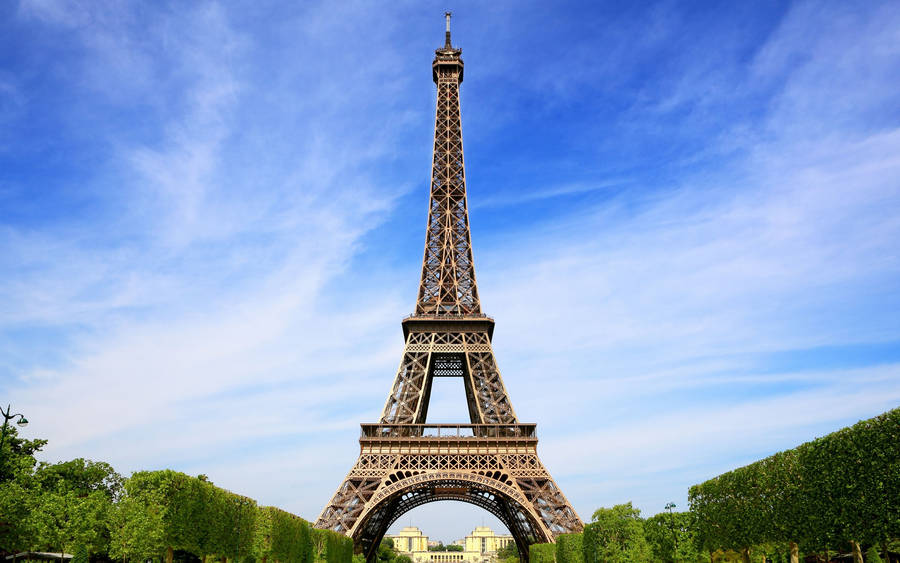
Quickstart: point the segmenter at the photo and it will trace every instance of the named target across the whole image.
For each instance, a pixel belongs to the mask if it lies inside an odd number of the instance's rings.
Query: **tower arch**
[[[497,475],[481,475],[460,471],[448,471],[404,476],[380,490],[377,497],[373,497],[359,517],[359,524],[350,535],[368,559],[373,556],[381,540],[391,525],[409,511],[423,505],[435,502],[451,501],[468,503],[486,510],[498,518],[513,536],[520,551],[526,551],[530,543],[554,541],[552,535],[547,535],[539,516],[529,502],[513,484],[509,476]]]

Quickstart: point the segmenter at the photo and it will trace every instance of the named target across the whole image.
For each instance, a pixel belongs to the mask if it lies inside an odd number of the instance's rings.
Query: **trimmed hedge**
[[[583,544],[583,533],[560,534],[556,539],[556,561],[559,563],[584,563]]]
[[[311,528],[312,555],[315,562],[336,563],[347,563],[352,560],[353,552],[353,543],[351,539],[334,531]]]
[[[119,524],[112,532],[112,545],[122,547],[116,551],[117,555],[137,558],[160,557],[171,558],[174,551],[182,550],[201,558],[211,556],[239,561],[251,559],[284,563],[351,563],[353,555],[353,543],[350,538],[329,530],[316,530],[304,519],[274,507],[257,507],[254,500],[231,493],[201,479],[170,470],[136,473],[125,482],[125,495],[118,504]]]
[[[556,563],[557,544],[548,543],[537,543],[529,545],[529,563]]]
[[[156,518],[145,518],[150,529],[137,532],[151,535],[157,540],[156,551],[185,550],[198,556],[211,555],[233,558],[243,558],[250,554],[255,529],[256,513],[256,503],[251,499],[228,492],[200,479],[170,470],[147,472],[137,472],[125,482],[125,497],[136,503],[140,510],[149,516],[155,514]],[[117,538],[119,542],[128,538]]]
[[[719,548],[739,550],[760,544],[797,542],[803,553],[842,549],[854,541],[864,545],[873,545],[900,536],[900,408],[881,415],[719,476],[691,488],[688,495],[692,511],[696,513],[699,532],[706,549],[713,550]]]
[[[257,560],[264,561],[270,559],[287,562],[312,563],[312,546],[310,536],[310,524],[303,519],[294,515],[274,507],[261,507],[258,512],[254,546],[254,556]]]

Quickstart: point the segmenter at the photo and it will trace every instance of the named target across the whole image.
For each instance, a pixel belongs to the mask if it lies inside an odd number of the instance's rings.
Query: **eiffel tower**
[[[424,257],[415,313],[401,321],[406,344],[400,366],[378,424],[361,424],[360,457],[315,523],[315,527],[344,533],[354,539],[356,550],[372,560],[379,544],[391,524],[412,508],[435,501],[454,500],[478,505],[498,517],[513,534],[522,560],[527,560],[530,543],[553,542],[558,534],[581,531],[583,524],[537,455],[536,424],[519,423],[500,375],[491,346],[494,320],[481,312],[473,262],[467,206],[459,97],[464,68],[460,49],[451,46],[450,12],[446,14],[445,46],[436,50],[432,67],[437,96],[431,188]],[[435,377],[460,377],[464,381],[470,424],[426,424],[432,382]]]

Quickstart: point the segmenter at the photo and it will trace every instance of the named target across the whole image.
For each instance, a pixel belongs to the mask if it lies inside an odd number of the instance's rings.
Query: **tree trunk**
[[[173,563],[174,552],[172,547],[168,547],[167,549],[166,556],[166,563]]]
[[[851,541],[852,550],[853,558],[854,563],[863,563],[863,557],[859,543],[855,541]]]
[[[751,563],[750,556],[750,548],[748,547],[744,547],[741,552],[742,558],[743,563]]]
[[[790,563],[799,563],[799,545],[795,542],[790,542]]]

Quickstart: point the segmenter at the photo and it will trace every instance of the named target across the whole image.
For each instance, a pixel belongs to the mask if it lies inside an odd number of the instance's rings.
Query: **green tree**
[[[29,548],[30,540],[35,536],[32,529],[30,516],[33,492],[31,488],[24,485],[16,480],[0,483],[0,547],[0,553],[21,551]]]
[[[883,563],[883,561],[879,554],[877,549],[875,546],[871,546],[866,552],[865,557],[865,563]]]
[[[38,462],[33,455],[42,449],[49,441],[41,439],[29,440],[18,437],[18,432],[15,425],[7,425],[7,433],[0,454],[0,483],[19,479],[24,475],[30,476]]]
[[[42,550],[57,553],[69,552],[79,545],[85,546],[90,553],[106,554],[109,543],[108,527],[112,503],[102,491],[95,491],[86,495],[80,495],[73,490],[67,490],[61,485],[57,490],[44,490],[34,497],[30,517],[32,529],[35,535],[31,545]]]
[[[505,562],[514,562],[519,560],[519,555],[517,545],[513,542],[509,542],[500,549],[497,553],[497,560]],[[459,551],[463,551],[462,546],[448,546],[448,552],[450,547],[458,547]]]
[[[48,441],[39,439],[31,440],[19,438],[15,425],[8,425],[5,441],[0,452],[0,554],[29,549],[34,535],[30,514],[35,494],[34,470],[38,463],[34,454],[41,450]]]
[[[384,538],[379,545],[376,554],[377,560],[385,563],[393,561],[396,557],[396,553],[394,547],[394,541],[390,538]]]
[[[643,525],[639,509],[635,509],[630,502],[610,508],[601,508],[594,512],[592,523],[585,526],[583,545],[585,563],[644,563],[650,560],[651,555],[649,546],[644,535]]]
[[[126,495],[116,505],[109,520],[110,536],[109,556],[114,559],[129,560],[142,560],[162,557],[165,550],[162,510],[165,501],[161,498],[151,502],[147,502],[150,492],[147,492],[148,497],[141,499]]]
[[[76,549],[73,559],[72,557],[71,563],[89,563],[89,556],[88,551],[86,547],[81,545]]]
[[[503,559],[508,559],[511,557],[519,557],[519,549],[516,545],[516,542],[509,542],[497,551],[497,557],[502,560]],[[454,545],[452,546],[447,546],[447,551],[451,551],[449,547],[456,547],[460,548],[459,551],[463,551],[462,546],[460,545]]]
[[[85,496],[97,491],[102,492],[112,501],[117,500],[122,490],[124,480],[121,475],[117,473],[111,465],[105,462],[96,462],[81,458],[77,458],[73,460],[50,465],[41,465],[35,474],[35,478],[39,486],[45,490],[60,490],[73,491],[80,496]]]
[[[708,554],[704,553],[698,539],[695,514],[688,512],[663,512],[644,520],[644,533],[653,555],[653,560],[664,563],[686,563],[705,562],[709,559]]]
[[[54,552],[65,552],[80,544],[93,554],[106,554],[109,548],[110,530],[110,519],[114,510],[113,502],[118,497],[122,487],[122,478],[109,464],[79,458],[65,462],[39,465],[33,475],[32,499],[29,518],[34,538],[35,547]]]

